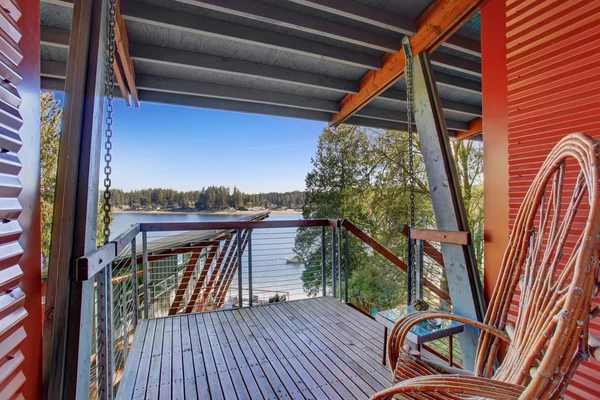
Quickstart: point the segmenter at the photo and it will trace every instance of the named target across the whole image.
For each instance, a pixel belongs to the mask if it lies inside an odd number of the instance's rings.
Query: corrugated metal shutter
[[[525,193],[545,157],[560,138],[569,133],[581,131],[600,138],[600,0],[507,0],[507,50],[509,127],[510,216],[513,220]],[[570,398],[585,400],[600,398],[600,362],[591,361],[582,363],[567,393]],[[581,229],[585,213],[581,213],[572,236],[578,235],[577,229]],[[592,327],[592,333],[600,337],[600,321],[596,320]]]
[[[18,241],[22,231],[17,220],[21,210],[18,197],[21,191],[21,184],[17,176],[21,168],[18,153],[21,147],[19,132],[23,122],[19,112],[21,101],[17,88],[22,79],[17,68],[23,57],[18,46],[22,34],[17,25],[21,12],[15,0],[0,0],[0,182],[0,395],[1,399],[19,398],[21,389],[26,379],[21,369],[24,357],[19,347],[26,336],[22,321],[28,316],[24,306],[25,294],[18,286],[23,273],[19,263],[23,250]]]

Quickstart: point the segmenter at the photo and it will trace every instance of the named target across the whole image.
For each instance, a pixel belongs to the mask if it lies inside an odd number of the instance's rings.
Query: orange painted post
[[[190,313],[193,311],[196,302],[200,293],[200,291],[203,287],[207,277],[210,269],[216,256],[217,252],[219,248],[218,242],[216,245],[210,246],[208,250],[208,254],[203,266],[203,269],[196,284],[193,292],[189,300],[186,308],[184,313]]]
[[[437,0],[417,19],[417,33],[409,39],[414,55],[424,52],[431,53],[438,47],[485,4],[488,0]],[[331,118],[330,125],[337,126],[345,121],[394,84],[403,76],[406,63],[404,52],[401,50],[395,54],[388,53],[383,57],[381,71],[372,70],[365,74],[359,83],[359,93],[346,95],[340,103],[340,111]]]
[[[195,269],[201,254],[202,248],[200,250],[192,253],[189,261],[185,270],[182,278],[169,311],[169,315],[175,315],[178,311],[181,306],[181,303],[186,290],[192,278],[193,273]]]
[[[202,312],[206,305],[207,300],[209,296],[213,290],[213,286],[220,273],[222,267],[226,257],[231,251],[232,237],[229,237],[226,241],[220,253],[215,266],[211,273],[211,275],[203,292],[198,306]]]
[[[219,287],[219,292],[216,303],[218,309],[222,306],[224,302],[224,298],[229,288],[237,270],[239,266],[237,256],[232,262],[231,266],[226,275],[225,280],[225,284]],[[241,253],[243,254],[247,245],[248,241],[248,230],[245,230],[242,236],[242,246]],[[241,298],[238,300],[238,304],[241,304],[242,299]]]

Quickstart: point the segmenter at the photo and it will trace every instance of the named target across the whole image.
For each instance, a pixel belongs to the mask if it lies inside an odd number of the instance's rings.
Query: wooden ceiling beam
[[[417,19],[417,31],[415,35],[410,37],[410,41],[413,53],[418,54],[423,52],[432,53],[465,22],[473,16],[487,0],[437,0]],[[359,84],[359,93],[348,95],[340,102],[340,112],[335,115],[329,123],[334,126],[342,123],[395,83],[403,76],[406,63],[404,52],[399,52],[395,54],[389,54],[384,57],[382,69],[378,71],[369,71],[361,80]]]
[[[474,137],[483,133],[482,118],[478,118],[468,123],[468,130],[464,131],[459,131],[456,135],[455,140],[462,140],[471,139]]]
[[[120,78],[117,74],[122,93],[128,106],[130,105],[129,97],[127,91],[132,96],[134,106],[139,109],[139,100],[135,80],[135,72],[133,62],[130,55],[129,48],[129,42],[126,25],[120,11],[120,3],[118,0],[117,9],[115,31],[115,39],[118,53],[115,59],[115,71],[124,75],[126,82],[126,86],[122,75]],[[116,64],[120,63],[120,67]],[[127,90],[123,91],[125,87]]]

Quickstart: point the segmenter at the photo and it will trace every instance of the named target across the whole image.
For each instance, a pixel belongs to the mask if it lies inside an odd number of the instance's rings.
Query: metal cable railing
[[[138,319],[158,318],[182,314],[231,308],[268,305],[273,303],[327,295],[352,304],[370,314],[407,303],[407,265],[398,257],[347,221],[327,220],[263,221],[240,221],[185,223],[156,223],[136,225],[109,244],[81,258],[78,267],[82,280],[93,279],[95,283],[92,356],[90,362],[90,394],[92,398],[105,398],[104,391],[114,395],[118,389],[132,344]],[[423,265],[423,298],[435,309],[450,310],[449,296],[440,288],[444,285],[444,270],[437,259],[425,257]],[[458,344],[451,349],[447,341],[431,342],[431,347],[442,356],[448,356],[449,351],[453,351],[455,362],[460,359]],[[361,287],[361,280],[373,283],[374,287]],[[104,273],[110,283],[104,286]]]

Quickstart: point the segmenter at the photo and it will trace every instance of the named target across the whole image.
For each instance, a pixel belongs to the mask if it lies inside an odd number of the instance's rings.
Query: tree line
[[[231,208],[240,209],[247,209],[253,207],[274,207],[300,208],[304,205],[305,195],[303,191],[256,193],[244,193],[234,186],[233,191],[228,187],[221,186],[209,186],[200,190],[184,191],[178,191],[173,189],[153,188],[138,190],[126,191],[119,189],[112,189],[113,206],[121,208],[126,207],[135,208],[146,207],[169,209],[191,209],[217,211]]]
[[[306,175],[306,199],[302,214],[305,219],[348,219],[401,259],[407,260],[407,240],[401,232],[402,227],[410,221],[409,140],[407,132],[370,129],[343,125],[336,128],[325,128],[319,139],[317,151],[312,160],[312,170]],[[349,301],[367,311],[392,308],[405,303],[407,291],[407,275],[355,237],[349,234]],[[479,142],[453,142],[453,150],[476,254],[480,265],[483,257],[483,178],[482,174],[483,148]],[[301,228],[297,233],[294,250],[306,267],[301,275],[306,293],[315,294],[320,293],[322,282],[322,250],[321,231],[313,228]],[[415,228],[436,228],[423,158],[419,149],[418,138],[416,138],[414,182]],[[447,283],[443,270],[438,266],[426,267],[426,277],[446,291]],[[326,257],[326,280],[331,286],[331,257]],[[331,232],[327,231],[325,243],[326,254],[331,247]],[[442,304],[429,304],[438,309]]]

